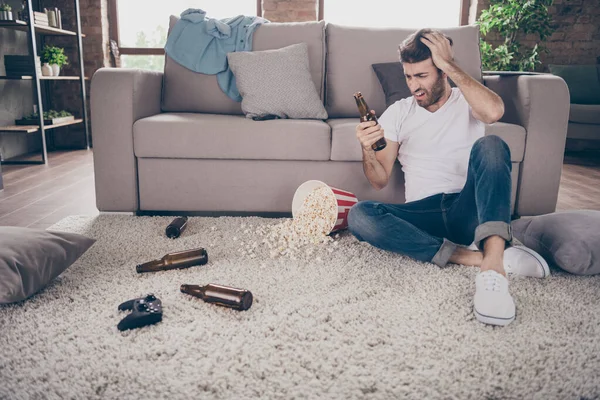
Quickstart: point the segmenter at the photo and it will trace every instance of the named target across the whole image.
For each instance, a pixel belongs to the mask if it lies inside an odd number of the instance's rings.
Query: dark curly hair
[[[426,45],[421,42],[421,38],[424,38],[424,35],[430,33],[442,33],[432,29],[426,28],[414,33],[404,40],[399,46],[400,62],[405,63],[415,63],[424,61],[431,57],[431,51]],[[449,36],[441,34],[448,39],[451,45],[453,45],[453,41]]]

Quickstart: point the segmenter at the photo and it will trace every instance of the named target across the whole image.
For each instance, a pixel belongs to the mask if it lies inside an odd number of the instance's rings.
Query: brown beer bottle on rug
[[[370,110],[365,100],[360,92],[355,92],[354,96],[360,115],[360,121],[363,122],[370,121],[374,121],[377,125],[378,121],[374,111]],[[371,146],[374,151],[381,151],[386,147],[387,143],[384,137],[381,138]]]
[[[197,249],[187,250],[178,252],[168,253],[160,259],[147,262],[136,266],[136,270],[138,273],[162,271],[166,270],[187,268],[193,266],[206,264],[208,261],[208,256],[206,251],[203,247]]]
[[[251,292],[247,290],[234,288],[215,284],[209,284],[204,286],[183,284],[180,289],[182,292],[199,298],[206,302],[235,309],[241,311],[248,310],[251,306],[253,301],[253,297]]]
[[[172,239],[178,238],[187,226],[188,218],[189,217],[186,216],[182,217],[177,217],[167,226],[166,231],[166,236]]]

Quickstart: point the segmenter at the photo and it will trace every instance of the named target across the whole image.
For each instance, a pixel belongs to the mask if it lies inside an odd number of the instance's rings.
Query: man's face
[[[427,108],[436,103],[441,99],[445,92],[446,76],[436,68],[431,58],[415,63],[403,63],[404,72],[407,84],[419,106]]]

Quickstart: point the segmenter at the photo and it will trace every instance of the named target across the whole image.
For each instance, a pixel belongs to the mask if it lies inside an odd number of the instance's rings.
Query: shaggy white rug
[[[103,215],[96,217],[68,217],[51,229],[81,233],[99,239],[92,248],[45,290],[23,303],[0,307],[0,399],[85,399],[108,398],[131,399],[303,399],[596,399],[600,398],[600,277],[577,277],[555,270],[547,280],[512,278],[510,287],[519,311],[515,322],[504,328],[483,325],[473,317],[472,306],[476,268],[459,266],[441,269],[361,244],[346,232],[333,244],[317,245],[314,254],[294,260],[269,257],[269,249],[259,245],[255,258],[239,250],[240,244],[262,239],[254,234],[256,226],[278,224],[281,220],[255,218],[191,218],[186,232],[176,241],[165,238],[164,229],[172,217],[144,217]],[[248,311],[240,312],[209,304],[179,292],[182,283],[197,284],[217,283],[251,290],[255,302]],[[120,333],[115,326],[127,313],[117,312],[118,303],[152,292],[163,301],[164,319],[157,325]],[[137,275],[135,265],[171,252],[201,246],[208,249],[209,265],[181,270]]]

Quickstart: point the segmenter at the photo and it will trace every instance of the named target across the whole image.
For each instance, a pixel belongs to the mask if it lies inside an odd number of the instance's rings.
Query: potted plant
[[[13,20],[12,11],[12,10],[11,6],[5,3],[1,3],[3,4],[0,4],[0,20]]]
[[[50,125],[62,123],[67,122],[74,120],[74,116],[69,112],[64,110],[60,111],[52,110],[43,112],[44,122],[45,125]],[[16,120],[16,125],[37,125],[39,121],[39,114],[36,112],[32,113],[32,114],[25,116],[19,120]]]
[[[540,54],[549,52],[542,43],[551,36],[554,30],[548,9],[552,4],[554,0],[530,0],[525,2],[510,0],[491,0],[489,8],[482,11],[477,24],[479,25],[482,36],[486,37],[489,33],[495,33],[499,40],[493,40],[482,39],[480,43],[481,47],[483,69],[491,71],[532,71],[541,65]],[[523,39],[530,39],[526,41],[533,44],[522,43]],[[536,36],[535,40],[530,36]]]
[[[46,45],[42,52],[42,63],[48,64],[52,69],[52,76],[58,76],[60,72],[61,67],[68,64],[68,58],[64,53],[64,49],[58,47]]]

